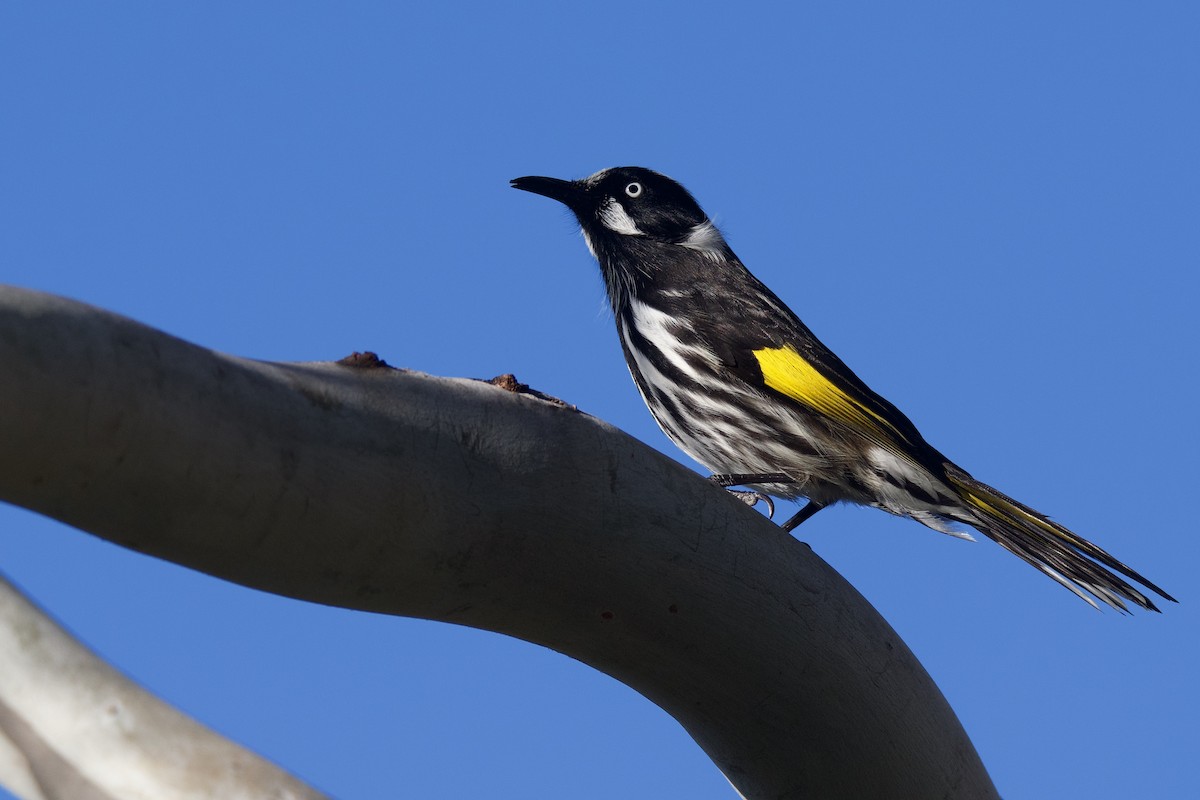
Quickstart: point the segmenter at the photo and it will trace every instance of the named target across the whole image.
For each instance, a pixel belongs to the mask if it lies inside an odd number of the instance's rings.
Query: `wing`
[[[947,459],[925,441],[913,423],[891,403],[873,391],[802,323],[790,309],[748,272],[743,272],[750,283],[737,293],[738,318],[748,323],[735,330],[728,330],[726,341],[715,343],[717,352],[730,370],[746,381],[789,402],[794,402],[835,422],[898,454],[915,461],[938,475],[943,473]]]

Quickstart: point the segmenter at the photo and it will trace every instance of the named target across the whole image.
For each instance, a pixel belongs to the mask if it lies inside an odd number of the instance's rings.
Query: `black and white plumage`
[[[1126,600],[1151,611],[1158,609],[1130,580],[1172,601],[1172,597],[1100,548],[1039,513],[976,480],[927,443],[906,415],[872,390],[810,332],[797,316],[745,268],[689,192],[675,181],[645,168],[620,166],[574,182],[544,177],[518,177],[512,186],[561,201],[576,215],[588,247],[599,263],[629,370],[656,422],[679,447],[712,471],[723,486],[743,485],[757,493],[790,499],[805,497],[810,502],[783,527],[790,529],[823,507],[839,501],[855,502],[914,519],[936,530],[969,539],[957,526],[968,524],[1095,606],[1094,598],[1124,611]]]

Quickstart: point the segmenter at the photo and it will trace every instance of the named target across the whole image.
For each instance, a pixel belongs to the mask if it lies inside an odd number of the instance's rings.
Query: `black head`
[[[580,224],[589,249],[598,260],[611,303],[618,314],[634,298],[656,289],[690,286],[726,271],[737,261],[720,234],[687,190],[663,174],[639,167],[620,167],[604,170],[582,180],[570,181],[544,177],[523,177],[512,180],[513,187],[559,200],[573,211]]]
[[[695,236],[697,229],[708,224],[708,218],[692,196],[684,187],[662,174],[640,167],[617,167],[600,171],[590,177],[573,181],[533,176],[514,179],[511,186],[560,201],[573,211],[590,242],[600,238],[634,236],[665,243],[680,244]]]

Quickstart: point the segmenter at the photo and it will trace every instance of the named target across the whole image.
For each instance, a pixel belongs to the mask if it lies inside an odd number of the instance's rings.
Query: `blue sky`
[[[508,371],[686,461],[657,430],[628,379],[595,267],[564,210],[507,186],[519,174],[578,177],[617,163],[650,166],[683,181],[717,220],[740,257],[868,382],[904,410],[932,443],[975,474],[1092,538],[1182,600],[1162,615],[1097,613],[990,543],[965,544],[877,511],[837,507],[804,524],[799,535],[865,594],[914,650],[955,708],[1005,797],[1200,796],[1194,765],[1200,648],[1196,498],[1197,269],[1200,264],[1200,9],[1194,3],[804,4],[440,4],[436,6],[135,2],[0,8],[0,279],[107,307],[207,347],[264,360],[324,360],[369,348],[396,365],[452,376],[490,377]],[[321,608],[252,591],[135,554],[21,510],[0,505],[0,568],[91,646],[161,696],[336,796],[732,798],[726,781],[676,723],[633,691],[559,654],[477,630]]]

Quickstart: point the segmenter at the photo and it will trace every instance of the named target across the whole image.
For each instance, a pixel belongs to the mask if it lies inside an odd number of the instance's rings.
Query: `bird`
[[[713,473],[711,479],[752,504],[764,499],[773,518],[773,497],[808,502],[780,527],[789,532],[821,510],[840,501],[861,504],[914,520],[940,532],[972,540],[962,526],[969,526],[1099,609],[1096,600],[1127,613],[1127,602],[1154,612],[1160,609],[1134,583],[1173,603],[1178,601],[1106,551],[1039,512],[975,478],[928,443],[907,416],[873,390],[811,332],[798,316],[744,266],[690,192],[672,178],[643,167],[612,167],[575,181],[534,175],[512,179],[511,187],[559,201],[575,215],[588,249],[598,262],[629,373],[659,427],[677,446]]]

